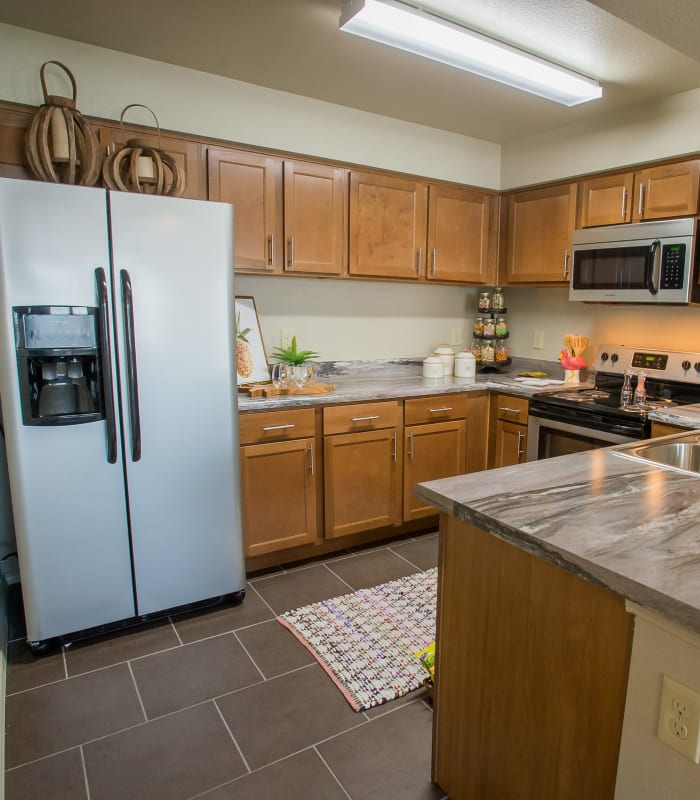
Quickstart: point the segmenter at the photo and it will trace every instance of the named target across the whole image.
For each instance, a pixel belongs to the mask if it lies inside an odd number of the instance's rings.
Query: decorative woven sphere
[[[99,178],[101,157],[97,136],[76,108],[77,88],[74,76],[66,66],[56,61],[47,61],[42,65],[40,73],[44,102],[32,119],[25,136],[25,149],[28,163],[35,176],[41,180],[48,182],[93,186]],[[72,84],[73,98],[54,95],[48,95],[45,77],[45,71],[48,64],[54,64],[66,72]]]
[[[152,109],[140,104],[130,104],[121,112],[120,121],[123,131],[123,121],[125,112],[132,107],[142,107],[152,113],[156,123],[158,142],[157,148],[140,139],[131,139],[106,157],[102,169],[103,181],[110,189],[124,191],[180,197],[185,190],[185,179],[183,171],[175,159],[161,148],[160,130],[157,118]]]

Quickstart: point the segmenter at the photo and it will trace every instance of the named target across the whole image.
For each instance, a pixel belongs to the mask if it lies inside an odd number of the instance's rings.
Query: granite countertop
[[[700,478],[615,456],[611,447],[524,464],[419,484],[415,493],[441,510],[512,543],[525,550],[595,582],[700,634]]]

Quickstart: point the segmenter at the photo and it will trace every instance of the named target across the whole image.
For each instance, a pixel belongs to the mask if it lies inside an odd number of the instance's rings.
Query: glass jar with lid
[[[483,336],[487,338],[495,336],[495,322],[493,318],[486,318],[483,322]]]
[[[495,344],[494,359],[496,363],[504,363],[508,361],[508,348],[506,342],[503,340],[497,340]]]
[[[507,323],[505,317],[497,317],[495,324],[495,336],[498,337],[505,338],[508,332]]]
[[[477,338],[473,338],[471,346],[471,350],[477,362],[480,362],[481,358],[481,339]]]
[[[503,291],[501,287],[495,287],[492,297],[492,309],[497,312],[505,310],[505,303]]]
[[[478,302],[478,310],[482,312],[486,311],[487,312],[491,310],[491,297],[489,291],[483,291],[485,292],[480,292]]]
[[[493,339],[486,339],[482,342],[481,351],[481,364],[489,364],[495,362],[495,343]]]
[[[475,336],[483,336],[484,332],[484,317],[476,317],[474,324],[473,332]]]

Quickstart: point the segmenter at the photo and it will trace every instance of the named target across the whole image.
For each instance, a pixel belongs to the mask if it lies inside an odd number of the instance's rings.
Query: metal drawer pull
[[[271,431],[289,429],[296,427],[296,424],[280,424],[282,425],[268,426],[261,426],[263,431],[268,432],[266,431]]]
[[[409,433],[409,453],[408,453],[410,460],[414,460],[414,437],[413,433]]]
[[[640,184],[639,188],[638,207],[638,213],[641,217],[643,213],[644,203],[644,184]]]
[[[439,413],[452,411],[454,409],[451,407],[441,407],[439,408],[429,408],[429,413]]]
[[[380,418],[379,415],[369,415],[371,416],[357,417],[350,418],[352,422],[360,422],[371,421],[376,420]]]
[[[564,263],[563,278],[566,279],[568,275],[569,270],[568,269],[569,251],[565,249],[564,256]]]
[[[313,443],[309,445],[310,461],[310,471],[311,475],[314,475],[315,471],[314,452],[314,447]]]
[[[274,235],[268,235],[268,265],[274,266]]]
[[[622,195],[621,218],[624,220],[626,217],[626,209],[627,191],[625,187],[623,187]]]
[[[521,445],[525,437],[522,431],[518,431],[518,435],[517,454],[518,460],[524,455],[524,451],[521,449]]]
[[[397,461],[397,443],[398,437],[396,432],[394,432],[392,436],[393,443],[392,452],[392,457],[395,462]]]
[[[432,275],[436,275],[436,262],[437,258],[436,254],[436,250],[437,249],[433,248],[432,253]]]
[[[520,409],[507,407],[499,407],[498,411],[509,413],[519,414],[520,413]]]
[[[293,269],[294,263],[294,236],[292,235],[289,239],[289,251],[288,266]]]
[[[422,247],[418,249],[417,256],[416,271],[417,275],[421,275],[422,263]]]

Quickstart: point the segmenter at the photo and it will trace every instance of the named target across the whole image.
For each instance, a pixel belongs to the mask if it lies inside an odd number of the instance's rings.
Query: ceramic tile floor
[[[429,779],[432,710],[422,691],[363,713],[354,713],[316,661],[274,617],[285,610],[426,569],[437,564],[437,535],[433,533],[251,578],[243,604],[168,618],[128,632],[78,645],[39,659],[29,654],[22,639],[9,643],[6,719],[6,800],[253,800],[440,800],[445,795]]]

